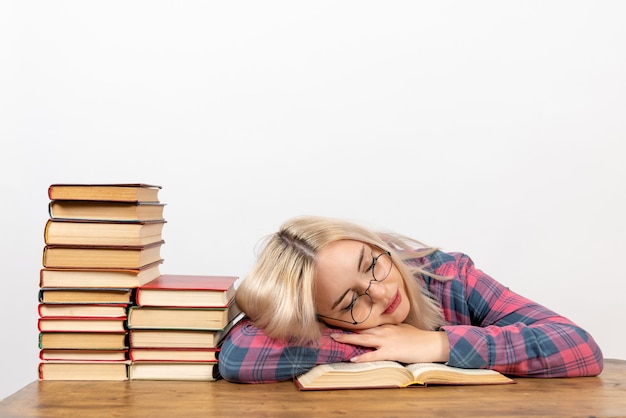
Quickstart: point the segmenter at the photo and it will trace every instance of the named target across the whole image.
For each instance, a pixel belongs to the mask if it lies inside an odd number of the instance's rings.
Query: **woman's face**
[[[315,279],[315,303],[317,312],[328,325],[349,329],[366,329],[385,324],[399,324],[405,320],[409,312],[410,306],[403,280],[397,268],[391,263],[391,259],[381,250],[359,241],[349,240],[340,240],[327,245],[320,250],[317,257]],[[375,282],[373,272],[377,276]],[[367,315],[371,305],[371,312]],[[360,323],[354,325],[355,320]],[[366,317],[365,321],[359,322]]]

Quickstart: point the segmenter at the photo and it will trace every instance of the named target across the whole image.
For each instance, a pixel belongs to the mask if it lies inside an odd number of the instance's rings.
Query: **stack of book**
[[[43,267],[40,271],[38,319],[40,356],[39,375],[41,380],[128,380],[128,333],[126,325],[129,307],[134,301],[134,292],[136,288],[160,276],[162,237],[164,204],[159,202],[158,194],[161,187],[147,184],[54,184],[49,187],[49,218],[44,229]]]
[[[217,355],[221,338],[242,316],[233,301],[237,276],[178,275],[172,274],[164,274],[140,287],[136,290],[136,304],[129,308],[127,323],[129,331],[130,358],[129,375],[130,380],[188,380],[211,381],[216,379]]]

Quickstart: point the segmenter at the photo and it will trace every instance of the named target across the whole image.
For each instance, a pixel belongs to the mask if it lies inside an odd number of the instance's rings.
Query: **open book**
[[[373,388],[398,388],[412,386],[443,385],[474,385],[514,383],[514,380],[494,370],[457,368],[438,363],[417,363],[406,365],[391,361],[377,361],[362,363],[352,363],[344,362],[318,365],[307,372],[295,378],[294,382],[300,390],[327,390]]]

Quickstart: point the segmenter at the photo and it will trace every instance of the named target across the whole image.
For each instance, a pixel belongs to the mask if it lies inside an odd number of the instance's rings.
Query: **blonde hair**
[[[426,330],[436,330],[445,323],[439,304],[425,293],[414,278],[414,275],[425,275],[441,280],[446,279],[404,262],[406,259],[425,256],[435,252],[437,248],[427,248],[418,241],[399,235],[372,231],[352,222],[330,218],[311,216],[303,216],[286,221],[277,232],[266,238],[256,264],[238,287],[236,294],[236,303],[258,327],[262,328],[268,336],[280,339],[288,339],[302,344],[315,343],[321,336],[314,301],[314,277],[317,255],[320,249],[329,243],[346,239],[360,241],[391,252],[393,262],[402,275],[410,300],[410,312],[405,322]],[[422,248],[416,249],[415,244]]]

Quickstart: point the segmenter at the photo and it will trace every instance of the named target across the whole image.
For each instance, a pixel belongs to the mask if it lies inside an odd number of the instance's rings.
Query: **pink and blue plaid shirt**
[[[475,267],[471,259],[463,254],[438,251],[427,257],[410,260],[424,269],[452,279],[447,282],[424,277],[419,277],[420,282],[440,304],[447,324],[440,329],[447,333],[450,349],[448,364],[455,367],[493,369],[512,376],[557,377],[592,376],[601,373],[603,366],[603,354],[591,335],[569,320],[542,306],[511,291]],[[289,380],[319,364],[344,361],[371,349],[337,342],[328,336],[332,333],[349,332],[329,328],[315,347],[291,345],[267,337],[261,330],[246,319],[234,328],[222,344],[218,365],[221,376],[232,382],[261,383]]]

